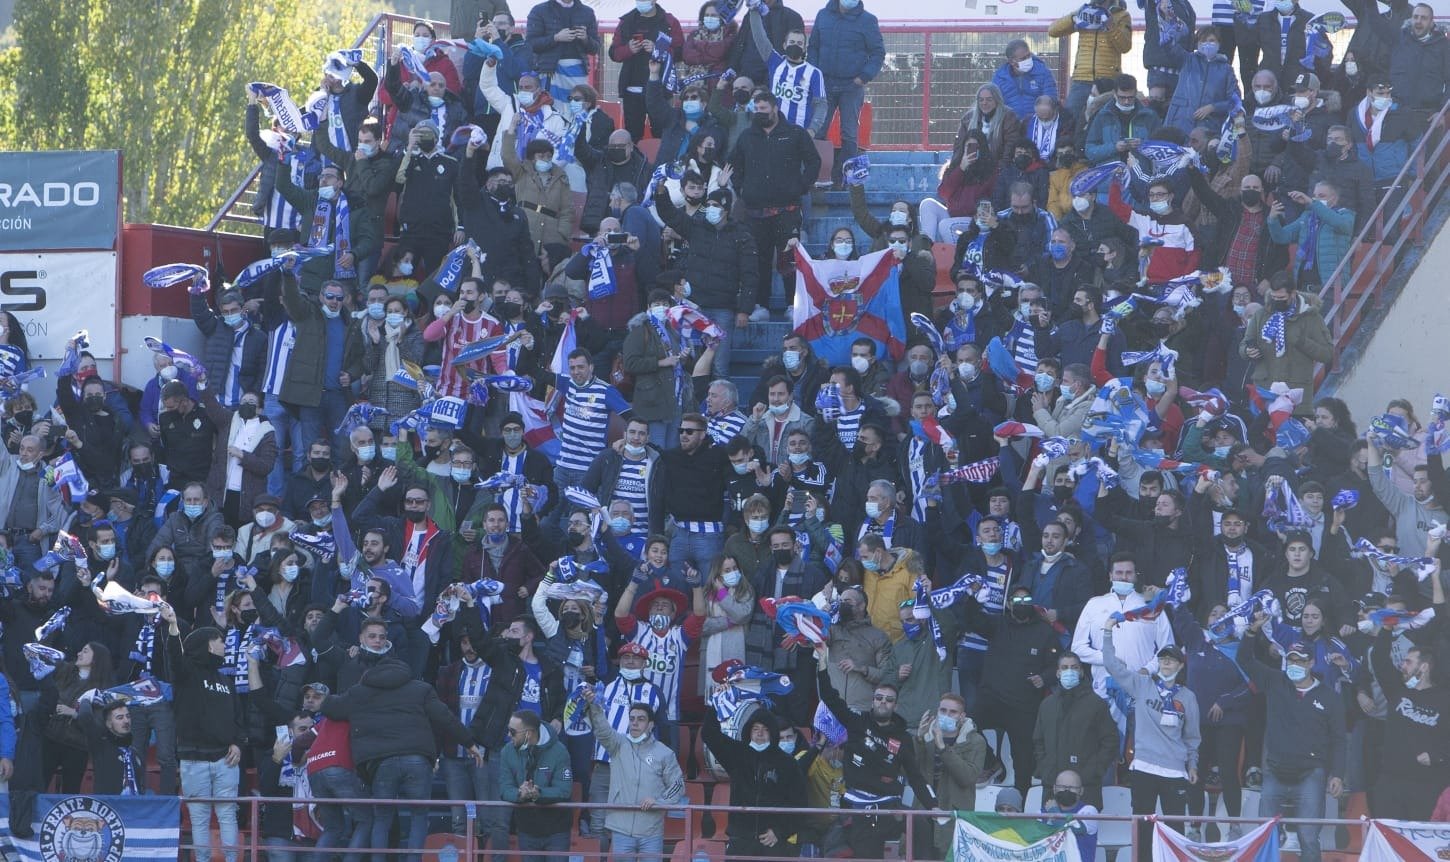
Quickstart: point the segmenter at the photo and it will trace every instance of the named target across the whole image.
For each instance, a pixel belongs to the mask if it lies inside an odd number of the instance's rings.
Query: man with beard
[[[93,771],[93,793],[108,795],[139,795],[145,788],[140,778],[145,761],[139,760],[132,748],[131,720],[126,701],[119,699],[112,699],[99,706],[94,698],[81,698],[77,718],[84,730]]]
[[[884,843],[902,834],[904,827],[903,819],[875,816],[870,812],[880,809],[898,809],[902,807],[903,775],[923,808],[935,808],[935,790],[920,771],[915,753],[913,732],[896,712],[898,689],[886,681],[876,685],[869,711],[863,714],[852,712],[832,684],[830,674],[830,648],[822,644],[816,650],[818,691],[822,701],[847,730],[843,805],[860,810],[851,819],[847,829],[848,840],[857,859],[883,859]],[[1030,751],[1030,729],[1027,741]]]

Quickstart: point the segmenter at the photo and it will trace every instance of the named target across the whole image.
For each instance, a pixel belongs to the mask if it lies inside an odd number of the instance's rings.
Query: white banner
[[[1428,862],[1450,858],[1450,824],[1377,819],[1369,821],[1369,827],[1360,858],[1361,862]]]
[[[1192,841],[1164,823],[1155,823],[1152,850],[1152,862],[1276,862],[1280,857],[1277,827],[1279,822],[1277,818],[1263,824],[1235,841],[1213,842]]]
[[[112,359],[116,354],[115,334],[116,320],[117,253],[106,252],[0,253],[0,309],[14,314],[24,332],[31,361],[63,358],[66,343],[79,328],[89,330],[90,352],[99,360]]]
[[[946,858],[947,862],[981,862],[986,859],[1005,862],[1090,862],[1081,858],[1076,838],[1070,829],[1057,827],[1038,821],[1005,818],[980,812],[957,812],[953,845]]]

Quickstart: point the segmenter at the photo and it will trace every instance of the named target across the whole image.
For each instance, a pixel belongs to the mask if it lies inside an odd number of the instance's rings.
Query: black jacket
[[[125,785],[126,761],[130,760],[132,764],[132,777],[137,791],[143,790],[146,783],[144,760],[133,755],[131,749],[132,741],[129,734],[124,737],[118,737],[105,727],[101,712],[96,709],[94,700],[85,699],[78,706],[77,721],[86,738],[93,774],[93,793],[107,795],[120,795]]]
[[[964,617],[964,630],[977,632],[990,643],[982,673],[981,695],[1012,710],[1024,710],[1036,714],[1044,696],[1055,681],[1055,671],[1060,645],[1059,637],[1050,624],[1038,617],[1020,623],[1009,614],[987,614],[973,597],[958,605]],[[1045,683],[1044,689],[1037,689],[1027,679],[1033,675],[1040,675]]]
[[[817,460],[826,465],[831,475],[836,476],[836,487],[831,508],[832,519],[840,523],[848,539],[848,544],[852,542],[865,516],[864,507],[870,483],[877,480],[884,480],[896,483],[900,481],[901,469],[896,457],[898,451],[895,447],[883,444],[875,458],[868,461],[856,452],[848,452],[841,443],[834,423],[817,421],[812,430],[812,449]],[[869,405],[861,424],[874,421],[883,428],[887,427],[884,414]]]
[[[1237,652],[1238,663],[1258,691],[1265,693],[1267,698],[1265,748],[1265,768],[1288,780],[1296,780],[1312,769],[1324,768],[1328,777],[1343,777],[1346,760],[1346,734],[1344,704],[1334,687],[1321,680],[1306,693],[1301,693],[1280,668],[1277,659],[1272,667],[1256,655],[1262,644],[1262,639],[1250,631],[1245,637]]]
[[[1038,777],[1047,776],[1044,781],[1053,780],[1060,771],[1071,769],[1082,775],[1085,784],[1099,784],[1109,765],[1116,759],[1118,744],[1117,729],[1104,700],[1096,695],[1091,686],[1091,677],[1085,673],[1082,681],[1072,690],[1059,689],[1043,701],[1039,710],[1033,737]]]
[[[217,429],[206,410],[200,403],[194,403],[192,410],[183,416],[175,412],[162,413],[159,418],[161,448],[158,459],[169,468],[171,487],[180,489],[190,482],[206,483],[211,467]]]
[[[457,225],[453,200],[456,188],[462,188],[460,161],[438,149],[432,155],[406,156],[407,164],[399,196],[397,215],[398,229],[403,236],[429,236],[435,234],[451,235]],[[435,261],[428,261],[429,266],[435,265]]]
[[[477,653],[492,669],[492,675],[487,689],[469,727],[475,738],[492,752],[506,743],[505,732],[510,715],[519,708],[519,700],[527,680],[527,673],[519,656],[509,650],[501,638],[487,635],[478,614],[467,607],[461,609],[457,618]],[[566,696],[562,669],[558,664],[543,656],[544,642],[538,640],[536,653],[540,670],[540,693],[541,719],[546,722],[562,717]],[[508,621],[500,621],[500,626],[508,625]]]
[[[1324,153],[1309,153],[1315,162],[1308,183],[1309,192],[1320,181],[1329,181],[1339,189],[1339,204],[1352,210],[1356,217],[1355,225],[1356,231],[1361,229],[1378,204],[1372,171],[1366,163],[1359,159],[1355,148],[1350,146],[1344,159],[1330,161]],[[1308,151],[1307,147],[1296,144],[1290,146],[1290,152],[1301,153]]]
[[[608,204],[611,191],[617,183],[626,182],[634,185],[638,193],[643,194],[651,176],[648,161],[637,147],[632,150],[629,159],[622,164],[616,164],[610,161],[603,149],[595,149],[581,133],[577,140],[574,152],[580,164],[587,172],[587,194],[580,225],[582,231],[591,236],[596,235],[600,223],[609,213]]]
[[[174,676],[173,683],[174,711],[188,720],[176,723],[177,756],[182,760],[216,761],[224,757],[229,746],[245,747],[247,741],[242,716],[242,702],[233,689],[232,679],[221,673],[222,657],[210,654],[206,640],[196,631],[187,637],[186,650],[178,638],[166,638],[168,656]]]
[[[781,207],[798,205],[802,196],[811,190],[820,172],[821,158],[809,133],[803,128],[787,121],[783,115],[778,115],[776,126],[768,132],[754,123],[741,134],[730,157],[730,163],[734,170],[734,186],[746,208]]]
[[[681,266],[692,287],[692,300],[704,309],[731,309],[748,315],[754,306],[758,273],[756,244],[746,225],[728,217],[718,226],[709,224],[705,219],[703,206],[694,216],[687,216],[684,211],[674,205],[664,184],[659,184],[655,198],[657,212],[666,225],[688,241],[689,247]]]
[[[686,157],[691,146],[705,133],[713,134],[719,146],[716,152],[722,152],[727,140],[726,132],[718,125],[716,119],[706,110],[696,120],[696,128],[692,131],[687,128],[687,122],[682,109],[673,106],[662,82],[650,80],[645,86],[645,102],[652,129],[660,140],[655,166],[671,163]]]
[[[203,361],[208,369],[213,383],[219,387],[228,386],[232,354],[234,349],[235,331],[224,322],[220,314],[210,308],[204,295],[190,294],[190,306],[192,318],[204,339]],[[268,338],[266,334],[253,320],[243,336],[242,353],[240,369],[240,392],[255,390],[265,369]]]
[[[468,729],[445,707],[432,685],[414,678],[409,666],[399,661],[385,661],[364,673],[360,682],[343,694],[329,695],[322,704],[321,713],[328,718],[350,721],[350,737],[354,762],[363,770],[385,757],[416,755],[424,757],[431,763],[438,755],[437,736],[443,736],[460,745],[471,746],[476,742]]]
[[[1199,200],[1215,217],[1218,225],[1214,234],[1214,242],[1203,249],[1201,260],[1204,269],[1215,268],[1222,264],[1243,218],[1243,205],[1237,200],[1230,200],[1213,191],[1208,182],[1198,171],[1189,171],[1189,183]],[[1288,265],[1287,247],[1270,241],[1264,235],[1259,242],[1256,276],[1262,279]],[[1264,211],[1267,226],[1268,207],[1266,203]]]
[[[1193,558],[1194,544],[1190,515],[1186,512],[1180,516],[1180,525],[1177,529],[1158,524],[1154,519],[1140,520],[1128,516],[1110,504],[1106,509],[1100,508],[1102,523],[1118,537],[1119,546],[1133,548],[1138,560],[1137,570],[1143,583],[1163,587],[1169,574],[1176,568],[1188,568]],[[1125,496],[1113,499],[1118,502],[1127,500]]]
[[[1278,13],[1268,9],[1258,16],[1257,29],[1261,50],[1259,69],[1273,72],[1282,91],[1291,92],[1294,79],[1304,68],[1301,62],[1306,49],[1305,26],[1315,15],[1304,9],[1295,7],[1287,38],[1287,45],[1281,59],[1281,26]],[[1328,78],[1330,70],[1329,57],[1313,61],[1315,71],[1322,81]]]
[[[919,768],[914,751],[914,733],[895,712],[885,724],[879,724],[872,717],[852,712],[832,685],[828,669],[817,669],[817,682],[820,699],[847,729],[848,735],[845,751],[844,783],[846,788],[879,795],[900,795],[903,791],[903,773],[916,795],[916,804],[923,808],[935,808],[936,792]]]
[[[741,740],[732,739],[722,732],[714,710],[707,710],[701,729],[704,742],[730,777],[730,804],[750,808],[783,808],[796,806],[805,798],[806,784],[801,768],[792,756],[777,747],[779,735],[774,719],[762,710],[748,720]],[[739,813],[729,819],[726,832],[731,838],[752,842],[769,829],[782,840],[798,831],[799,819],[792,815],[765,813]],[[764,722],[770,731],[771,745],[763,751],[756,751],[748,743],[748,734],[754,724]]]
[[[659,489],[656,499],[651,499],[650,516],[650,533],[663,533],[665,517],[674,517],[676,521],[725,521],[725,494],[729,479],[734,476],[724,447],[703,442],[692,454],[680,448],[668,449],[661,453],[652,471],[656,474],[651,480],[654,487]]]
[[[539,268],[534,262],[534,245],[527,218],[513,202],[501,205],[479,186],[477,175],[477,159],[464,158],[461,162],[457,196],[460,220],[467,238],[473,239],[486,255],[483,265],[484,282],[491,284],[495,278],[506,278],[512,284],[534,292],[539,290],[542,280]]]

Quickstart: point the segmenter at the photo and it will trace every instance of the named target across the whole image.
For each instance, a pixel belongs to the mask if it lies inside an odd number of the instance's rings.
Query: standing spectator
[[[536,246],[549,243],[568,243],[575,217],[574,200],[565,172],[555,164],[556,148],[548,138],[538,137],[525,143],[522,161],[517,155],[516,136],[519,113],[515,113],[508,129],[502,134],[499,148],[505,165],[513,174],[518,205],[527,212],[531,236]]]
[[[917,721],[917,731],[920,741],[915,743],[919,770],[932,785],[936,794],[936,805],[943,810],[974,810],[976,785],[981,781],[988,756],[987,741],[968,716],[966,704],[963,697],[945,688],[940,695],[936,708],[927,710]],[[930,832],[930,843],[918,852],[947,856],[952,843],[955,826],[950,820],[947,824],[933,823]],[[918,843],[925,836],[918,832]]]
[[[186,385],[179,380],[172,380],[162,388],[159,443],[161,460],[169,472],[169,488],[181,487],[190,482],[204,482],[209,473],[218,429],[207,410],[193,399]]]
[[[826,105],[821,129],[815,137],[822,141],[835,113],[840,112],[840,146],[833,164],[832,179],[837,189],[842,187],[842,163],[856,156],[859,119],[864,102],[866,85],[880,73],[885,56],[884,44],[876,16],[864,10],[860,0],[830,0],[817,15],[808,42],[808,61],[825,75]]]
[[[993,76],[992,83],[998,88],[1007,107],[1014,112],[1023,123],[1028,123],[1035,115],[1035,106],[1042,96],[1058,97],[1058,89],[1052,70],[1032,50],[1030,43],[1026,39],[1019,38],[1010,40],[1004,50],[1005,62],[999,66]]]
[[[395,173],[395,183],[402,188],[398,193],[397,216],[401,247],[413,252],[416,266],[425,273],[437,269],[450,248],[463,242],[463,233],[453,201],[456,190],[462,190],[458,182],[460,170],[458,159],[448,153],[438,125],[430,118],[418,122],[410,131]]]
[[[738,26],[734,20],[724,20],[718,3],[708,0],[699,8],[698,25],[686,38],[681,50],[679,71],[682,79],[698,74],[719,75],[729,68],[728,57],[733,50],[739,31]],[[771,49],[771,45],[765,45],[767,51]]]
[[[790,839],[798,833],[794,815],[771,813],[767,809],[798,806],[806,793],[805,778],[795,758],[780,747],[780,731],[775,718],[764,708],[758,708],[747,718],[738,740],[725,735],[714,709],[707,709],[701,730],[704,743],[729,776],[731,805],[767,810],[760,813],[736,813],[728,821],[726,853],[733,857],[796,856],[798,851]]]
[[[1202,250],[1201,262],[1205,267],[1226,267],[1235,285],[1255,285],[1287,267],[1287,254],[1282,246],[1271,242],[1267,232],[1270,209],[1264,195],[1265,183],[1258,174],[1248,173],[1240,179],[1237,201],[1214,190],[1206,179],[1195,171],[1189,173],[1189,184],[1194,195],[1216,222],[1215,230]]]
[[[592,728],[602,748],[609,754],[612,771],[607,800],[612,807],[605,813],[604,824],[610,834],[613,858],[619,862],[659,862],[663,852],[664,809],[680,802],[684,795],[684,779],[676,752],[655,738],[655,710],[645,703],[633,703],[628,708],[628,731],[619,732],[596,699],[593,687],[585,687],[582,695],[589,708]]]
[[[255,498],[265,493],[267,479],[278,457],[278,448],[275,431],[265,417],[260,414],[261,395],[252,388],[242,393],[236,414],[230,415],[217,404],[211,390],[205,390],[203,396],[211,413],[218,424],[224,419],[229,423],[226,435],[218,434],[208,484],[208,497],[220,501],[224,518],[233,526],[241,526],[253,510]]]
[[[332,245],[334,253],[303,260],[297,277],[306,293],[315,294],[328,279],[340,280],[353,289],[359,284],[359,260],[374,258],[380,249],[382,236],[375,232],[381,224],[365,216],[367,201],[360,196],[354,199],[347,192],[342,167],[335,164],[322,168],[315,191],[295,187],[286,171],[277,174],[277,190],[302,217],[301,226],[308,230],[303,238],[307,246]],[[194,309],[193,315],[204,334],[210,335]],[[215,368],[230,367],[230,362],[208,367]],[[200,297],[192,296],[193,306]],[[355,220],[352,215],[354,208],[358,214]]]
[[[218,297],[216,312],[210,309],[203,294],[190,294],[191,317],[205,340],[201,358],[220,391],[217,397],[222,406],[235,409],[243,391],[254,391],[264,371],[267,338],[260,328],[253,325],[244,312],[242,295],[228,290]]]
[[[748,4],[749,8],[741,25],[741,30],[728,57],[728,66],[753,83],[758,82],[763,86],[768,79],[766,60],[772,51],[782,52],[788,35],[793,31],[805,31],[805,24],[800,14],[786,5],[784,0],[759,0],[759,3]],[[752,16],[760,21],[766,32],[766,44],[762,44],[751,20]]]
[[[634,144],[629,132],[619,128],[609,135],[607,145],[602,149],[591,146],[581,134],[574,152],[581,165],[588,173],[588,190],[580,223],[581,230],[591,234],[597,232],[602,219],[609,216],[622,219],[623,212],[614,212],[613,198],[617,184],[628,183],[633,187],[637,197],[639,189],[647,187],[650,174],[648,163],[643,154]]]
[[[323,122],[317,132],[327,135],[338,149],[348,151],[353,150],[359,128],[369,116],[369,108],[377,91],[378,79],[376,73],[367,62],[347,63],[341,54],[335,53],[328,57],[323,67],[320,98],[314,106],[321,111]],[[354,70],[361,81],[352,80]],[[308,108],[314,107],[310,101]]]
[[[1113,630],[1120,621],[1109,616],[1103,626],[1103,664],[1115,682],[1133,699],[1134,755],[1129,774],[1134,814],[1151,815],[1159,806],[1166,816],[1186,814],[1189,785],[1197,783],[1200,713],[1195,695],[1178,680],[1184,665],[1184,653],[1174,645],[1164,646],[1158,651],[1158,670],[1150,677],[1130,668],[1115,654]],[[1150,860],[1152,823],[1145,819],[1138,825],[1139,862]]]
[[[1075,117],[1083,116],[1096,80],[1118,76],[1122,68],[1121,57],[1132,49],[1132,21],[1125,5],[1107,0],[1091,0],[1075,12],[1062,16],[1049,26],[1047,34],[1050,38],[1059,39],[1074,32],[1078,33],[1070,84],[1065,106],[1067,111]]]
[[[1147,76],[1148,99],[1163,114],[1164,107],[1180,81],[1177,59],[1193,49],[1195,38],[1196,13],[1189,0],[1167,0],[1144,10],[1145,27],[1142,57]]]
[[[1266,305],[1249,318],[1239,350],[1241,356],[1254,361],[1251,379],[1254,384],[1267,389],[1276,382],[1303,389],[1303,398],[1293,411],[1300,415],[1312,415],[1314,402],[1315,364],[1332,362],[1334,350],[1317,294],[1295,291],[1289,273],[1277,272],[1270,278]],[[1274,328],[1267,326],[1272,319],[1282,325],[1282,335],[1276,335]]]
[[[594,9],[579,0],[544,0],[531,8],[527,17],[526,39],[535,59],[535,68],[542,76],[543,89],[557,99],[566,99],[575,85],[588,83],[587,78],[589,57],[598,54],[601,43]]]
[[[1272,204],[1268,223],[1270,236],[1276,243],[1297,245],[1297,253],[1293,272],[1297,284],[1308,290],[1327,283],[1340,262],[1347,256],[1354,237],[1355,212],[1340,206],[1339,190],[1327,180],[1314,184],[1312,198],[1297,190],[1288,192],[1289,199],[1305,209],[1293,222],[1283,223],[1284,205],[1278,199]]]
[[[323,283],[320,295],[314,300],[300,293],[297,281],[289,275],[283,275],[282,302],[296,329],[298,342],[312,345],[313,349],[294,352],[288,363],[283,400],[299,407],[303,440],[331,439],[342,422],[351,401],[350,390],[352,379],[343,366],[348,321],[341,316],[347,289],[341,282],[329,280]],[[338,440],[335,448],[344,448],[345,444]]]
[[[1037,776],[1043,779],[1070,770],[1080,775],[1078,793],[1083,800],[1095,806],[1102,807],[1102,781],[1118,752],[1119,740],[1117,729],[1105,702],[1093,689],[1092,684],[1084,685],[1083,664],[1075,652],[1064,652],[1057,657],[1056,688],[1040,705],[1033,734],[1033,744]]]
[[[685,40],[678,20],[653,0],[637,0],[634,9],[620,16],[611,44],[610,59],[619,64],[618,91],[623,108],[624,127],[635,142],[645,138],[646,112],[644,90],[649,78],[649,63],[657,47],[656,39],[661,33],[669,37],[668,53],[676,62],[680,59]],[[663,130],[651,127],[652,137],[660,137]]]
[[[480,279],[505,279],[512,285],[534,291],[540,290],[541,270],[532,264],[534,245],[527,216],[518,205],[512,172],[501,166],[487,170],[483,188],[477,190],[475,147],[470,144],[460,172],[459,210],[465,236],[475,242],[483,253],[476,270]],[[447,298],[439,295],[434,302]]]
[[[537,712],[522,708],[511,716],[507,729],[509,744],[503,748],[500,784],[500,793],[503,801],[525,806],[514,812],[513,825],[518,835],[520,857],[526,862],[545,862],[556,857],[533,854],[536,850],[549,854],[567,852],[573,812],[567,808],[554,807],[556,803],[569,801],[573,783],[568,751],[549,727],[543,724]]]
[[[1240,94],[1228,56],[1220,52],[1220,34],[1215,27],[1203,27],[1196,34],[1197,43],[1192,50],[1175,42],[1169,44],[1168,60],[1178,71],[1176,83],[1171,89],[1164,123],[1187,133],[1200,126],[1217,133]]]
[[[1311,185],[1326,180],[1338,188],[1340,204],[1355,213],[1355,234],[1362,230],[1367,219],[1377,205],[1372,171],[1366,162],[1360,159],[1356,148],[1351,145],[1348,127],[1338,124],[1327,127],[1324,152],[1313,155],[1315,162],[1310,179]]]
[[[1316,72],[1322,78],[1328,77],[1330,69],[1330,54],[1332,49],[1308,59],[1310,64],[1305,64],[1306,40],[1306,25],[1315,15],[1300,6],[1298,0],[1275,0],[1265,3],[1265,12],[1259,15],[1256,27],[1261,52],[1259,69],[1271,72],[1280,81],[1292,80],[1299,70],[1312,65],[1311,71]],[[1319,42],[1329,49],[1326,39]],[[1273,13],[1267,12],[1271,6]]]
[[[388,151],[395,156],[405,149],[412,128],[420,122],[431,119],[443,140],[451,140],[453,133],[466,121],[467,113],[458,94],[449,88],[442,68],[452,69],[452,63],[443,55],[444,64],[439,71],[430,71],[424,81],[411,80],[405,85],[403,81],[404,68],[401,58],[401,46],[396,46],[388,64],[384,79],[385,89],[397,111],[390,128]]]

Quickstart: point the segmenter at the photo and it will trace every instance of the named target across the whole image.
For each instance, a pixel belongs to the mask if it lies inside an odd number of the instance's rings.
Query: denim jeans
[[[372,799],[428,800],[431,792],[432,776],[431,763],[421,755],[397,755],[383,758],[374,771],[372,785]],[[389,834],[395,817],[405,813],[410,815],[409,830],[402,846],[407,849],[421,849],[426,839],[428,828],[427,806],[409,809],[395,806],[375,806],[372,827],[372,849],[389,848]],[[384,862],[398,858],[374,854],[374,862]]]
[[[303,428],[294,408],[289,410],[278,397],[268,395],[262,411],[274,429],[278,453],[275,465],[268,478],[268,493],[280,497],[285,494],[287,475],[303,470],[305,465],[309,441],[304,438]],[[284,450],[291,450],[291,460],[284,456]]]
[[[312,857],[313,862],[324,862],[334,854],[323,852],[328,848],[349,848],[357,850],[367,847],[371,839],[372,807],[359,805],[325,804],[327,799],[353,799],[366,798],[368,794],[357,774],[352,770],[341,767],[328,767],[310,775],[309,782],[313,797],[318,803],[315,808],[317,820],[324,828],[316,843],[318,850]],[[362,853],[358,852],[345,855],[346,862],[362,862]]]
[[[444,756],[441,760],[440,772],[445,786],[448,799],[459,800],[483,800],[491,798],[486,794],[488,783],[485,767],[477,767],[471,758],[465,757]],[[462,835],[466,827],[466,813],[464,807],[456,806],[451,811],[452,832]],[[483,833],[481,816],[475,823],[475,831],[481,837]],[[485,811],[480,809],[478,813],[482,815]]]
[[[569,515],[574,510],[575,506],[563,498],[563,493],[568,487],[581,485],[585,472],[570,469],[555,465],[553,476],[559,497],[553,510],[541,520],[541,526],[549,525],[563,533],[567,524]]]
[[[723,548],[724,538],[723,533],[700,533],[688,532],[677,525],[669,545],[670,566],[672,575],[682,580],[684,576],[684,564],[689,561],[697,571],[704,573],[708,571],[714,560]]]
[[[985,651],[958,647],[956,651],[958,690],[967,703],[966,710],[968,714],[972,714],[975,708],[985,659]]]
[[[659,862],[663,851],[663,832],[643,837],[630,836],[619,832],[612,832],[612,862]]]
[[[23,571],[32,569],[34,564],[49,550],[48,543],[51,537],[48,533],[40,543],[32,542],[28,534],[22,535],[12,534],[10,543],[11,553],[17,566]]]
[[[519,857],[523,862],[566,862],[565,857],[554,855],[536,855],[526,851],[539,851],[561,853],[570,850],[570,836],[568,831],[546,835],[530,835],[520,832],[517,837],[520,852]]]
[[[597,761],[593,765],[587,798],[587,802],[599,804],[608,802],[611,770],[609,762]],[[601,841],[601,852],[608,849],[610,837],[615,834],[604,827],[607,810],[602,808],[587,811],[591,830]]]
[[[224,849],[226,862],[236,862],[238,841],[237,803],[223,803],[187,802],[194,859],[211,860],[210,825],[214,810],[218,824],[220,840]],[[183,760],[180,764],[180,778],[183,797],[237,797],[240,768],[227,765],[223,759],[214,761]]]
[[[176,796],[178,761],[176,747],[176,728],[174,712],[170,703],[162,701],[151,705],[133,706],[130,711],[134,753],[139,763],[147,763],[147,753],[152,733],[155,733],[157,758],[160,774],[158,793],[165,796]]]
[[[347,452],[350,444],[347,436],[335,433],[337,428],[341,425],[352,401],[350,390],[328,389],[321,392],[321,400],[318,407],[305,407],[301,409],[301,419],[305,440],[303,451],[305,460],[306,449],[313,440],[325,439],[331,442],[333,453]]]
[[[298,862],[299,857],[303,855],[302,848],[287,839],[273,836],[261,836],[260,840],[263,847],[263,856],[267,862]]]
[[[512,813],[506,806],[479,806],[477,816],[487,847],[493,850],[493,862],[509,862],[509,831]],[[489,756],[481,772],[484,784],[479,790],[478,800],[492,801],[501,800],[501,767],[502,749],[489,749]]]
[[[723,335],[713,357],[712,378],[728,378],[737,310],[724,308],[701,308],[700,312],[722,329]]]
[[[678,445],[678,424],[681,419],[678,415],[666,420],[658,420],[649,422],[649,441],[661,450],[672,448]]]
[[[1065,104],[1065,108],[1077,122],[1079,128],[1083,128],[1083,119],[1086,107],[1091,94],[1092,82],[1085,82],[1073,80],[1070,84]]]
[[[832,180],[838,184],[842,179],[842,163],[858,154],[858,131],[860,115],[865,101],[865,87],[852,82],[827,88],[825,116],[818,139],[826,139],[833,114],[839,110],[841,118],[840,127],[840,150],[832,168]]]
[[[1315,819],[1324,817],[1325,796],[1327,783],[1326,771],[1323,767],[1309,770],[1296,779],[1292,775],[1287,777],[1277,773],[1271,766],[1263,769],[1259,811],[1260,815],[1268,817],[1279,814],[1286,801],[1294,800],[1293,817]],[[1300,845],[1299,857],[1302,862],[1319,862],[1321,855],[1320,837],[1321,827],[1317,825],[1297,827]]]

